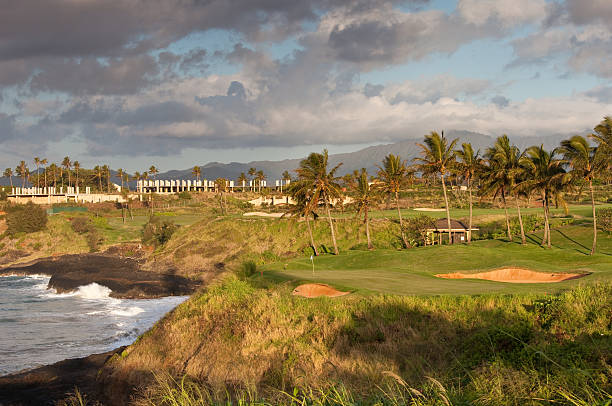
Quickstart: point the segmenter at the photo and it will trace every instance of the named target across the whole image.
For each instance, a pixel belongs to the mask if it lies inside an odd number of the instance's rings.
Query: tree
[[[254,182],[257,171],[255,167],[251,167],[248,172],[248,174],[251,178],[252,182],[253,180],[252,187],[252,191],[254,191],[255,186],[255,182]]]
[[[596,250],[597,240],[597,223],[593,185],[593,179],[604,172],[607,168],[608,164],[601,147],[591,147],[586,139],[582,136],[576,135],[567,140],[562,141],[560,151],[563,155],[565,162],[571,169],[568,174],[571,181],[582,180],[588,182],[591,198],[593,221],[593,241],[590,255],[594,254]]]
[[[102,170],[106,179],[107,187],[107,193],[110,193],[110,176],[111,178],[110,167],[107,165],[103,165]]]
[[[78,188],[79,186],[79,171],[81,167],[80,162],[78,161],[74,161],[73,166],[75,170],[76,173],[76,177],[75,188]]]
[[[474,152],[472,145],[469,143],[462,143],[462,150],[457,150],[456,154],[460,161],[457,164],[456,169],[459,175],[466,181],[469,197],[469,220],[467,240],[468,245],[471,241],[471,233],[473,222],[473,210],[472,187],[473,180],[478,174],[482,167],[482,160],[480,156],[480,151]]]
[[[427,174],[440,175],[445,203],[448,229],[449,245],[452,241],[450,214],[445,180],[445,176],[452,168],[455,162],[455,153],[454,149],[458,139],[455,139],[449,143],[444,136],[444,131],[440,136],[437,132],[433,131],[424,137],[424,144],[416,144],[422,149],[421,153],[422,157],[415,160],[420,163],[419,167],[422,173]]]
[[[242,192],[246,191],[245,190],[245,186],[248,181],[248,179],[243,171],[237,179],[237,181],[241,186]]]
[[[382,190],[386,193],[395,197],[396,206],[398,214],[400,227],[401,237],[405,248],[410,248],[410,245],[407,240],[405,235],[402,217],[399,202],[399,192],[405,183],[407,170],[406,162],[401,160],[399,155],[388,154],[382,161],[382,167],[378,165],[378,177],[382,184]]]
[[[22,188],[25,188],[25,182],[29,175],[29,170],[25,161],[22,160],[15,170],[16,174],[22,178]]]
[[[287,191],[295,201],[295,205],[289,205],[286,214],[294,214],[305,218],[312,248],[315,256],[319,255],[313,235],[309,218],[311,215],[316,219],[315,209],[318,205],[312,202],[311,190],[297,183],[292,183]]]
[[[142,176],[140,172],[136,171],[137,172],[134,172],[132,179],[136,181],[137,182],[137,186],[136,188],[137,192],[139,188],[138,186],[138,182],[141,180]],[[140,193],[141,192],[143,191],[141,187]]]
[[[53,187],[56,188],[57,184],[56,179],[58,166],[54,163],[51,163],[51,165],[49,167],[53,175]]]
[[[68,173],[68,187],[70,187],[71,183],[71,171],[72,163],[69,157],[67,155],[63,160],[61,164],[66,170]]]
[[[484,168],[482,194],[491,194],[495,197],[500,196],[504,205],[508,238],[512,242],[512,235],[510,227],[506,198],[507,194],[513,194],[516,202],[518,216],[521,234],[522,244],[525,245],[526,241],[520,208],[518,192],[516,186],[520,181],[523,174],[523,169],[520,163],[522,154],[518,148],[510,143],[507,134],[497,138],[493,147],[487,149],[485,155],[487,159],[487,164]]]
[[[44,186],[47,187],[47,169],[46,164],[47,166],[48,160],[45,158],[40,161],[40,163],[43,167],[44,165]]]
[[[201,172],[201,167],[199,166],[194,166],[194,167],[192,170],[192,175],[197,178],[195,179],[198,181],[200,180]]]
[[[263,170],[259,170],[256,174],[256,177],[258,185],[258,191],[261,192],[262,188],[262,183],[266,178],[265,174],[264,174]]]
[[[371,239],[369,225],[369,216],[368,218],[369,210],[376,204],[377,196],[375,190],[370,187],[369,178],[366,169],[362,167],[361,171],[357,177],[353,187],[354,195],[354,199],[358,214],[363,212],[364,216],[364,221],[366,228],[367,245],[369,250],[374,249]]]
[[[123,191],[124,187],[124,178],[125,172],[122,168],[118,168],[120,169],[117,169],[117,175],[120,179],[121,183],[121,191]]]
[[[298,178],[296,188],[296,193],[300,193],[311,197],[310,205],[313,211],[315,206],[322,202],[325,207],[327,215],[334,247],[334,254],[339,255],[333,222],[331,217],[330,206],[331,199],[340,198],[341,194],[341,190],[336,173],[342,162],[328,171],[328,152],[326,148],[322,154],[316,153],[312,153],[306,158],[301,161],[296,171]]]
[[[226,179],[224,178],[217,178],[215,181],[219,195],[220,206],[222,215],[226,215],[226,211],[224,203],[224,193],[226,189],[228,183]]]
[[[96,165],[93,170],[94,170],[94,179],[98,180],[99,192],[100,193],[104,192],[103,191],[102,186],[102,179],[104,178],[103,169],[100,165]]]
[[[13,182],[12,180],[13,172],[12,168],[6,168],[3,175],[4,177],[8,177],[10,181],[10,185],[12,189],[13,187]]]
[[[551,247],[551,242],[549,214],[549,205],[553,197],[559,198],[564,188],[564,175],[563,162],[555,157],[557,150],[547,151],[542,146],[538,147],[534,146],[527,149],[524,156],[521,159],[521,164],[525,169],[527,174],[526,179],[519,184],[519,189],[525,189],[529,191],[539,191],[542,196],[542,202],[545,219],[545,228],[542,242],[542,246]]]
[[[160,172],[159,171],[153,164],[149,169],[149,174],[152,175],[154,180],[156,179],[156,174]]]
[[[289,171],[286,170],[281,174],[280,190],[282,194],[283,186],[283,182],[290,182],[291,180],[291,176],[289,172]]]
[[[612,153],[612,116],[605,116],[603,120],[594,128],[594,133],[590,134],[590,137],[594,139],[598,143],[600,147],[604,147],[605,151],[608,155]]]
[[[35,165],[36,165],[37,183],[37,188],[41,187],[40,186],[39,177],[39,169],[41,161],[42,160],[38,157],[35,157],[34,160]]]

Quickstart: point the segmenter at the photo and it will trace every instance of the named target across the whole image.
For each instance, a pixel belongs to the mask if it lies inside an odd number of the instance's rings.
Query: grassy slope
[[[589,256],[592,231],[588,227],[576,226],[566,226],[553,231],[553,249],[539,247],[540,235],[529,235],[527,246],[502,240],[475,241],[470,245],[438,246],[418,248],[407,250],[345,251],[339,256],[323,256],[315,259],[315,277],[308,257],[265,266],[265,275],[278,280],[288,279],[323,282],[346,288],[355,289],[364,293],[373,292],[416,295],[443,294],[509,293],[530,291],[549,292],[586,283],[612,280],[612,236],[603,233],[599,234],[599,252],[593,256]],[[588,277],[552,284],[515,284],[478,280],[453,280],[436,278],[434,274],[460,271],[473,272],[493,269],[506,266],[517,266],[539,271],[560,272],[592,272]]]

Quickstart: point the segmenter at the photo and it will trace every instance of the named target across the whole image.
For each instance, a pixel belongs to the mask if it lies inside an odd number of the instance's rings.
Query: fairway
[[[520,243],[503,240],[476,241],[469,245],[421,247],[403,250],[346,251],[337,256],[327,255],[314,258],[315,270],[314,277],[310,258],[300,258],[292,261],[272,264],[264,267],[266,277],[275,281],[291,280],[296,283],[302,281],[327,283],[339,288],[352,290],[361,294],[381,293],[407,295],[475,294],[498,293],[545,292],[550,293],[580,285],[612,280],[612,236],[603,233],[599,233],[599,250],[596,255],[588,256],[592,235],[589,227],[567,226],[553,231],[553,249],[540,248],[541,234],[528,235],[528,244],[523,247]],[[438,273],[455,272],[473,273],[511,266],[546,272],[587,272],[591,274],[583,278],[554,283],[518,284],[470,279],[441,279],[433,276]]]

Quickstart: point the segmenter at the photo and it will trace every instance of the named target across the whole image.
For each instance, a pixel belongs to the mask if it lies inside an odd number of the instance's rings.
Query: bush
[[[43,208],[30,202],[24,205],[16,205],[7,207],[7,213],[6,217],[7,227],[7,231],[9,235],[13,236],[20,232],[29,233],[40,231],[46,227],[47,223],[47,213]]]
[[[152,244],[157,247],[157,246],[164,245],[171,237],[178,227],[171,220],[162,220],[158,217],[150,217],[149,222],[144,225],[142,233],[142,242],[146,244]]]
[[[609,233],[612,233],[612,208],[605,208],[603,209],[598,209],[596,212],[598,226],[600,229]]]
[[[103,238],[98,231],[95,226],[91,219],[86,217],[76,217],[71,220],[71,225],[73,230],[77,233],[85,236],[86,241],[89,247],[91,252],[97,251],[103,242]]]
[[[178,193],[178,198],[184,200],[191,200],[192,198],[192,197],[191,193],[187,191],[183,191],[183,192]]]
[[[6,190],[6,188],[0,188],[0,201],[6,201],[8,196],[8,194]]]
[[[235,273],[238,277],[239,278],[243,280],[253,275],[257,272],[257,267],[255,262],[253,261],[244,261],[240,266],[235,272]]]
[[[421,215],[411,218],[406,219],[404,223],[404,231],[407,238],[409,242],[412,246],[420,246],[424,245],[427,237],[427,230],[430,229],[435,228],[435,222],[433,218],[427,215],[421,214]]]

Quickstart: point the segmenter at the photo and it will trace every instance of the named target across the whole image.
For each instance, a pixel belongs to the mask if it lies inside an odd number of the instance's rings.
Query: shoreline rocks
[[[164,273],[149,272],[140,270],[140,262],[134,259],[105,254],[75,254],[41,259],[31,263],[23,265],[0,268],[0,275],[46,275],[51,277],[48,287],[56,289],[59,294],[74,291],[80,287],[94,283],[107,287],[112,290],[111,297],[122,299],[146,299],[182,295],[191,295],[202,283],[170,272]]]

